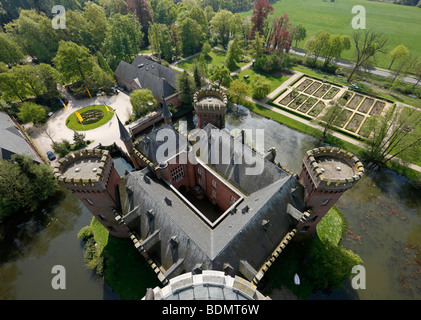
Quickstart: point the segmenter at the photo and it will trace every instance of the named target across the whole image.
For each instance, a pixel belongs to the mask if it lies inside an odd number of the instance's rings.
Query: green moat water
[[[346,192],[337,203],[347,221],[349,229],[342,242],[343,246],[353,250],[363,259],[366,272],[366,290],[341,289],[328,293],[319,292],[311,295],[308,299],[421,299],[421,203],[420,190],[413,187],[407,179],[389,170],[383,170],[365,175],[354,188]],[[92,274],[84,265],[82,244],[77,237],[77,232],[91,221],[91,215],[70,192],[63,190],[54,205],[46,206],[45,211],[31,216],[14,219],[6,224],[0,225],[0,299],[111,299],[116,297],[100,278]],[[275,147],[277,151],[276,161],[297,174],[301,167],[301,161],[306,151],[321,145],[317,139],[290,129],[273,121],[251,113],[247,109],[240,107],[237,111],[229,109],[225,125],[228,130],[236,128],[265,128],[265,149]],[[54,275],[50,271],[54,265],[63,265],[66,269],[66,290],[54,290],[51,286],[51,281]],[[180,120],[186,120],[189,129],[194,128],[194,118],[190,115]],[[119,169],[124,173],[124,164]]]

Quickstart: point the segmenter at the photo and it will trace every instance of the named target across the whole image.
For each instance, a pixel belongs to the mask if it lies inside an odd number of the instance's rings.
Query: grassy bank
[[[361,258],[350,250],[346,250],[340,245],[342,237],[346,230],[346,224],[342,214],[339,209],[334,206],[323,218],[317,226],[317,233],[313,239],[305,242],[291,242],[284,250],[265,275],[269,281],[264,293],[270,295],[274,289],[284,286],[300,299],[304,299],[315,290],[322,290],[327,288],[340,287],[350,277],[352,268],[354,265],[363,263]],[[294,285],[294,276],[297,272],[300,278],[300,285]]]
[[[132,242],[128,239],[124,239],[116,238],[110,235],[100,222],[93,218],[90,225],[84,228],[79,232],[78,236],[85,241],[85,260],[88,267],[103,276],[105,282],[118,294],[121,299],[130,300],[137,300],[142,298],[146,293],[147,288],[152,288],[161,285],[155,274],[146,261],[134,247]]]

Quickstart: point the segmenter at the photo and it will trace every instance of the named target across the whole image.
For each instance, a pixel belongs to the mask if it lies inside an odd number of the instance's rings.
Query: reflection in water
[[[367,273],[367,289],[354,292],[348,282],[343,290],[333,290],[330,294],[317,292],[308,298],[315,299],[421,299],[421,202],[419,189],[412,186],[407,179],[389,170],[381,170],[366,175],[350,190],[343,195],[338,203],[347,221],[348,231],[343,240],[344,247],[351,249],[361,257]],[[110,292],[99,278],[93,275],[84,265],[82,245],[77,237],[78,230],[90,223],[91,215],[70,192],[63,190],[58,198],[45,207],[46,211],[26,216],[19,216],[0,225],[0,299],[107,299]],[[290,129],[272,120],[250,113],[246,108],[239,106],[238,110],[229,108],[225,125],[228,130],[257,128],[265,130],[265,151],[275,146],[277,151],[276,161],[297,174],[301,167],[301,160],[307,150],[320,146],[320,142],[315,138]],[[58,263],[66,268],[67,290],[57,291],[51,288],[51,268]],[[195,129],[195,119],[192,114],[180,119],[186,121],[187,130]],[[117,160],[116,167],[120,174],[130,169],[124,161]]]

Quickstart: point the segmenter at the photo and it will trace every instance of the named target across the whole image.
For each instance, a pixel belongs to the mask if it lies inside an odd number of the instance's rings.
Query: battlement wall
[[[309,173],[316,187],[320,189],[329,191],[338,190],[346,190],[352,187],[361,178],[364,173],[364,168],[362,162],[353,154],[343,149],[335,147],[320,147],[307,151],[306,155],[303,160],[303,164]],[[339,178],[328,178],[323,170],[319,165],[317,159],[321,157],[325,157],[339,160],[344,162],[353,169],[353,175],[349,176],[343,176]]]
[[[96,149],[92,150],[88,149],[84,149],[73,153],[59,160],[54,169],[54,173],[57,180],[68,189],[76,191],[78,190],[93,191],[100,191],[105,190],[111,169],[113,165],[111,156],[109,151]],[[66,173],[66,171],[72,164],[85,159],[90,160],[92,169],[86,177],[82,177],[83,171],[78,175]],[[81,166],[85,165],[82,161]]]
[[[208,111],[218,111],[220,110],[225,112],[225,109],[227,105],[228,101],[226,94],[221,90],[217,88],[209,88],[207,89],[203,89],[196,92],[193,97],[193,102],[196,109],[200,109]],[[218,99],[222,103],[215,103],[217,102],[209,103],[201,102],[199,101],[207,97],[214,97]]]

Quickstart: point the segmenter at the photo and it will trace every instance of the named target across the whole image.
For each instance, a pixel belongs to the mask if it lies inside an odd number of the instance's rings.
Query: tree
[[[401,44],[396,47],[388,53],[388,57],[392,58],[391,59],[391,62],[388,68],[390,70],[394,62],[403,58],[409,54],[409,50],[405,46]]]
[[[265,45],[265,40],[263,36],[258,32],[256,32],[253,39],[250,43],[250,50],[251,56],[255,59],[257,59],[262,56],[265,50],[264,43]]]
[[[202,30],[200,25],[194,20],[188,17],[183,21],[179,24],[180,35],[182,46],[182,51],[184,55],[191,55],[200,51],[202,44]]]
[[[91,36],[91,44],[92,48],[96,51],[100,49],[105,39],[108,26],[108,21],[105,15],[103,8],[96,4],[92,2],[88,2],[83,14],[87,21],[89,29]]]
[[[294,32],[292,26],[289,22],[289,17],[286,13],[284,15],[275,20],[269,37],[269,45],[271,45],[273,50],[278,50],[281,52],[288,52],[290,49],[293,37]]]
[[[182,102],[186,105],[192,105],[193,99],[193,95],[195,91],[195,86],[193,78],[185,71],[177,75],[176,82],[177,90],[179,93],[179,97]]]
[[[243,51],[240,46],[239,40],[237,36],[235,36],[233,40],[230,43],[228,48],[227,55],[225,63],[229,70],[233,71],[237,69],[237,65],[236,63],[240,58],[243,52]]]
[[[230,73],[229,69],[224,65],[218,65],[214,66],[210,73],[211,73],[210,80],[212,83],[216,83],[218,87],[225,86],[229,86],[231,80]]]
[[[30,157],[14,154],[11,160],[0,160],[0,221],[11,214],[20,213],[27,211],[33,211],[38,208],[41,203],[46,200],[56,192],[58,183],[50,166],[42,163],[37,165]]]
[[[419,58],[412,55],[407,55],[399,61],[397,68],[396,68],[388,89],[391,89],[394,84],[396,79],[401,75],[403,75],[408,74],[410,70],[414,70],[414,66],[415,68],[418,59]]]
[[[254,7],[252,16],[251,20],[252,22],[252,26],[249,34],[249,38],[250,40],[254,39],[256,31],[260,33],[260,35],[265,35],[264,27],[265,23],[265,22],[269,14],[273,13],[274,9],[267,0],[255,0],[254,3]]]
[[[350,82],[355,72],[364,66],[367,66],[371,59],[373,59],[377,53],[384,53],[384,50],[387,43],[387,39],[380,33],[376,32],[372,30],[365,30],[362,32],[358,32],[354,33],[353,37],[355,48],[355,63],[353,69],[348,77],[347,81]]]
[[[208,25],[208,21],[204,12],[199,6],[195,6],[191,8],[189,13],[189,17],[196,21],[201,27],[202,28],[202,32],[203,34],[207,34],[209,26]]]
[[[210,29],[213,34],[218,40],[221,45],[226,49],[232,30],[232,22],[233,16],[232,12],[226,10],[222,10],[215,14],[215,15],[210,22]]]
[[[323,53],[325,49],[325,47],[328,42],[330,38],[330,34],[328,32],[324,31],[318,31],[311,37],[306,41],[305,45],[306,55],[309,56],[313,56],[313,64],[315,65],[318,59]]]
[[[202,52],[206,58],[207,57],[208,57],[210,52],[211,52],[212,49],[211,46],[208,41],[205,41],[203,44],[202,48]]]
[[[12,102],[18,99],[23,102],[25,98],[29,95],[29,91],[27,86],[24,82],[15,71],[15,68],[8,69],[4,64],[0,63],[0,90],[2,93],[2,97],[5,101]]]
[[[63,30],[54,30],[51,26],[51,20],[43,13],[39,13],[34,9],[30,10],[21,10],[18,18],[7,24],[5,26],[6,33],[21,47],[24,54],[27,54],[41,62],[50,63],[57,50],[59,40],[64,38],[64,34]]]
[[[120,14],[114,14],[109,20],[109,25],[103,45],[103,52],[110,66],[113,70],[117,67],[120,61],[124,60],[128,62],[132,61],[134,56],[138,54],[142,44],[144,35],[142,31],[142,26],[133,14],[122,15]]]
[[[264,77],[260,75],[256,75],[254,79],[251,84],[252,90],[253,98],[260,100],[267,96],[270,93],[271,89],[271,82]]]
[[[150,3],[153,14],[154,19],[153,19],[155,23],[159,23],[163,24],[170,25],[176,21],[177,15],[177,8],[176,6],[172,0],[151,0]]]
[[[298,42],[302,41],[306,38],[307,34],[307,29],[301,24],[300,24],[294,27],[293,41],[294,39],[295,41],[295,47],[298,47]]]
[[[320,114],[316,119],[316,120],[323,128],[322,140],[326,139],[327,134],[331,132],[336,125],[344,120],[345,115],[344,110],[344,104],[342,100],[332,100],[327,107],[325,112]]]
[[[153,22],[153,17],[152,13],[151,8],[148,1],[146,0],[125,0],[127,4],[127,8],[137,17],[137,19],[141,26],[142,36],[147,42],[149,24]]]
[[[229,91],[233,98],[235,98],[237,104],[241,102],[239,101],[249,94],[249,88],[247,84],[247,83],[240,79],[236,79],[230,83]]]
[[[57,68],[63,75],[66,81],[71,82],[79,80],[83,80],[92,73],[93,66],[95,65],[93,58],[90,54],[88,49],[84,46],[80,46],[72,42],[68,42],[61,40],[59,43],[59,47],[56,55],[53,61]]]
[[[23,54],[19,46],[13,41],[9,35],[0,32],[0,61],[5,63],[6,64],[11,65],[15,65],[20,62],[23,57]]]
[[[365,142],[368,147],[366,159],[371,162],[377,165],[383,166],[389,161],[406,153],[414,152],[421,144],[421,133],[418,129],[421,124],[421,112],[414,108],[397,107],[395,104],[390,110],[383,115],[376,117],[370,117],[368,126],[372,133]]]
[[[157,107],[157,102],[154,97],[151,90],[147,89],[139,89],[131,92],[130,97],[130,101],[133,108],[133,110],[136,115],[136,116],[141,117],[145,115],[153,110]]]
[[[78,149],[86,145],[86,143],[85,139],[86,135],[84,133],[80,133],[74,130],[73,141],[75,145],[75,149]]]
[[[167,26],[163,24],[153,23],[155,24],[151,24],[149,31],[149,41],[151,49],[157,54],[159,58],[162,58],[167,61],[171,62],[173,58],[173,49],[171,43],[170,35],[169,30]]]
[[[61,142],[54,142],[52,143],[52,147],[55,153],[59,155],[60,157],[64,157],[71,152],[71,145],[69,141],[65,139],[62,139]]]
[[[25,123],[27,123],[31,122],[35,124],[44,120],[45,120],[46,116],[46,111],[44,107],[39,105],[32,102],[24,102],[21,106],[18,115],[19,119]]]
[[[334,35],[330,35],[329,39],[325,45],[322,51],[322,53],[325,58],[324,67],[326,67],[330,64],[333,59],[337,59],[341,57],[342,52],[346,50],[349,50],[351,46],[351,42],[349,37],[345,35],[342,36],[337,34],[332,34]]]
[[[195,60],[193,67],[193,76],[195,84],[196,89],[199,90],[202,86],[204,83],[204,71],[197,60]]]

